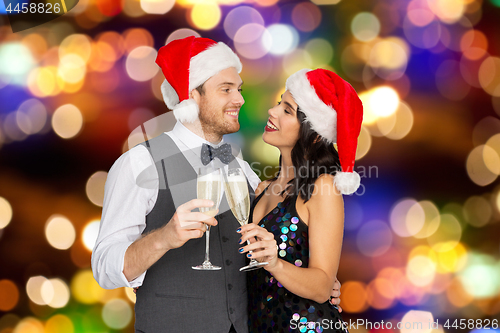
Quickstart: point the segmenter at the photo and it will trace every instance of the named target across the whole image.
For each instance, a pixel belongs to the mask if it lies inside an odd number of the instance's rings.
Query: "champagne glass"
[[[246,178],[241,168],[230,168],[228,170],[227,177],[224,173],[224,183],[227,199],[232,212],[235,217],[242,226],[248,223],[249,218],[250,202],[248,188]],[[240,268],[240,271],[247,271],[259,268],[268,264],[267,262],[259,262],[252,258],[249,265]],[[246,244],[250,244],[249,239]],[[252,251],[248,252],[252,254]]]
[[[214,206],[210,207],[200,207],[199,211],[211,217],[214,217],[219,206],[221,190],[221,170],[210,167],[202,167],[198,169],[197,186],[197,199],[206,199],[214,201]],[[220,270],[221,266],[216,266],[211,263],[209,257],[209,247],[210,225],[206,225],[206,243],[205,260],[201,265],[193,266],[192,269],[199,270]]]

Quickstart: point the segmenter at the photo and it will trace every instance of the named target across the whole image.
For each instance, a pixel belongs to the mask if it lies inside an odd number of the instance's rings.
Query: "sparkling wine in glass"
[[[210,207],[200,207],[199,211],[211,217],[214,217],[219,206],[221,190],[221,170],[210,167],[202,167],[198,169],[197,186],[197,199],[207,199],[214,202],[214,206]],[[209,247],[210,225],[206,225],[206,242],[205,261],[200,265],[191,267],[196,270],[220,270],[221,266],[216,266],[211,263],[209,257]]]
[[[232,212],[235,217],[242,226],[248,224],[250,207],[250,202],[248,188],[246,178],[241,168],[229,168],[227,174],[224,179],[224,183],[227,199]],[[250,261],[249,265],[240,268],[240,271],[247,271],[259,268],[268,264],[267,262],[259,262],[252,258]],[[249,239],[246,244],[250,244]],[[252,251],[248,252],[252,254]]]

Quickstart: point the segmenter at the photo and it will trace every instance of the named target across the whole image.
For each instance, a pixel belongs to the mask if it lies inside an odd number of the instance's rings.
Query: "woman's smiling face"
[[[280,102],[275,106],[268,110],[269,118],[263,136],[263,141],[278,148],[293,148],[299,137],[300,123],[297,117],[297,111],[298,107],[289,91],[285,91]]]

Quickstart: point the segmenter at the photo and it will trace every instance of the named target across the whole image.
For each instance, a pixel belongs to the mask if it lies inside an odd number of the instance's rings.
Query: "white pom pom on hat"
[[[333,179],[338,190],[343,194],[353,194],[360,185],[360,175],[354,171],[355,157],[358,137],[360,133],[363,116],[363,107],[362,103],[353,87],[339,76],[331,71],[323,69],[312,70],[304,69],[293,74],[287,79],[286,88],[291,94],[297,104],[306,117],[306,121],[310,123],[313,130],[323,137],[330,143],[337,143],[338,152],[342,171],[338,171]]]
[[[174,115],[178,121],[185,122],[193,122],[198,119],[199,109],[195,101],[189,98],[190,92],[221,71],[234,66],[239,74],[243,68],[237,55],[225,44],[221,42],[218,43],[208,38],[190,36],[185,38],[172,41],[159,49],[156,62],[161,69],[165,77],[165,80],[162,84],[161,89],[164,100],[168,108],[174,111]]]

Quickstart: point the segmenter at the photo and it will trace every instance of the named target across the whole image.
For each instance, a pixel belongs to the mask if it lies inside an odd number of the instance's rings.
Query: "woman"
[[[263,182],[258,186],[250,217],[251,223],[238,230],[242,235],[241,245],[249,238],[252,244],[241,247],[240,252],[269,264],[262,269],[248,272],[249,312],[250,332],[347,332],[337,308],[328,302],[339,264],[343,234],[343,202],[341,194],[351,194],[358,188],[360,180],[359,175],[353,171],[356,148],[362,120],[362,104],[353,88],[345,81],[331,71],[318,69],[313,71],[302,70],[292,75],[287,81],[287,89],[278,105],[269,110],[269,119],[263,135],[263,141],[280,149],[280,172],[273,180]],[[337,141],[338,153],[333,145]]]

